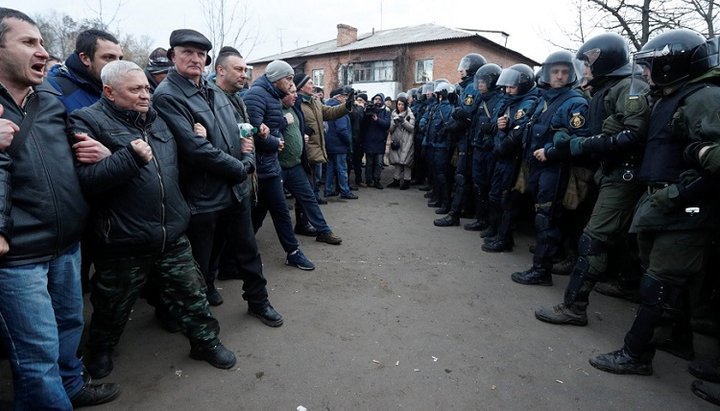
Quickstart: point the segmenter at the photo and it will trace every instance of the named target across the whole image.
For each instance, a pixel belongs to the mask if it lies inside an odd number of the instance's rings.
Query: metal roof
[[[336,38],[323,42],[290,51],[252,60],[251,64],[267,62],[279,59],[283,60],[352,51],[383,47],[445,40],[477,37],[483,41],[505,49],[507,48],[478,34],[481,30],[457,29],[429,23],[420,25],[385,30],[359,35],[357,41],[338,48]]]

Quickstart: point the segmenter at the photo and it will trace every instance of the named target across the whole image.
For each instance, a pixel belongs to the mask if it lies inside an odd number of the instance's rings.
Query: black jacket
[[[26,110],[33,99],[38,100],[36,115],[32,124],[21,125],[22,128],[31,127],[31,131],[23,141],[16,136],[12,144],[6,151],[0,152],[0,232],[10,243],[10,251],[0,258],[0,266],[13,266],[48,261],[63,253],[80,240],[86,218],[87,208],[73,164],[73,154],[68,140],[65,108],[58,98],[58,94],[47,82],[37,87],[25,106]],[[0,85],[0,102],[5,110],[1,118],[10,120],[20,126],[25,115],[5,89]]]
[[[263,137],[255,136],[254,140],[256,149],[258,178],[275,177],[279,176],[281,169],[278,158],[279,143],[283,132],[287,126],[287,121],[283,116],[281,99],[283,96],[282,92],[278,89],[264,75],[255,81],[248,91],[243,94],[243,99],[246,105],[251,124],[259,129],[261,124],[265,124],[270,130],[270,135]]]
[[[152,108],[144,118],[139,112],[122,110],[106,99],[102,99],[91,106],[73,112],[70,121],[74,131],[86,132],[109,149],[113,154],[95,164],[77,164],[77,170],[83,190],[91,206],[90,228],[104,248],[151,251],[157,250],[164,251],[166,244],[172,244],[184,234],[190,219],[190,211],[180,190],[176,142],[166,124]],[[151,146],[153,158],[148,164],[134,152],[130,143],[141,138]]]
[[[208,99],[206,100],[200,89],[171,68],[166,78],[158,87],[153,95],[153,104],[159,115],[164,119],[176,140],[181,164],[181,188],[193,214],[206,213],[225,209],[242,200],[247,193],[240,185],[254,169],[254,155],[242,153],[239,132],[235,116],[235,109],[223,92],[202,80]],[[195,135],[192,128],[195,123],[201,123],[207,131],[207,138]]]

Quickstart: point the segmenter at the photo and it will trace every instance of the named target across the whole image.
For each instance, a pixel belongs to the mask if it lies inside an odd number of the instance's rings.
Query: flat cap
[[[173,31],[170,36],[170,48],[167,53],[168,58],[172,58],[173,49],[175,46],[190,45],[200,48],[201,50],[208,51],[212,49],[212,44],[209,39],[199,32],[191,29],[179,29]],[[209,65],[211,61],[210,56],[207,56],[205,66]]]

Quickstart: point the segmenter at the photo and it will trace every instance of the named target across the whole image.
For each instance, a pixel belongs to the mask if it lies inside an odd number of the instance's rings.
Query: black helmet
[[[564,50],[551,53],[544,61],[540,70],[538,73],[538,86],[545,88],[550,88],[553,74],[553,67],[560,65],[564,66],[569,70],[567,81],[560,87],[563,87],[576,84],[578,77],[575,70],[574,57],[570,52]]]
[[[489,90],[487,91],[492,91],[498,88],[497,83],[498,78],[502,72],[502,68],[498,65],[493,63],[489,63],[484,65],[477,70],[474,76],[475,84],[477,89],[480,81],[484,82]]]
[[[465,76],[462,77],[462,79],[469,77],[474,76],[478,69],[487,63],[487,61],[482,55],[475,53],[471,53],[464,56],[460,61],[458,67],[456,71],[465,70]]]
[[[630,61],[628,43],[623,37],[616,33],[605,33],[594,37],[585,42],[577,52],[575,56],[579,63],[585,64],[590,67],[593,79],[600,78],[607,76],[617,76],[622,77],[627,76],[633,73],[633,66]],[[582,75],[582,71],[578,69],[579,74]]]
[[[524,95],[534,88],[535,84],[534,77],[535,79],[535,74],[529,66],[525,64],[516,64],[502,70],[497,82],[497,86],[511,86],[518,87],[518,95]]]
[[[718,55],[717,42],[713,39],[708,41],[703,35],[688,29],[674,29],[661,34],[647,42],[635,55],[635,62],[650,70],[650,79],[653,85],[663,87],[670,86],[679,82],[699,76],[718,64]]]

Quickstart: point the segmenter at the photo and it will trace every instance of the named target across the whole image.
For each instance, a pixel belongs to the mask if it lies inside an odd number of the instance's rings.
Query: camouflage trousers
[[[189,240],[184,236],[167,246],[165,251],[127,254],[108,252],[100,249],[95,260],[96,271],[92,279],[92,288],[90,300],[94,308],[89,329],[88,350],[95,352],[110,352],[117,344],[128,320],[133,306],[147,281],[151,281],[159,292],[160,298],[173,316],[178,319],[182,332],[188,337],[191,346],[202,349],[218,345],[219,323],[211,314],[207,300],[205,283],[194,261]]]

